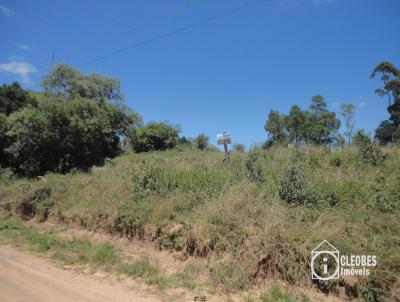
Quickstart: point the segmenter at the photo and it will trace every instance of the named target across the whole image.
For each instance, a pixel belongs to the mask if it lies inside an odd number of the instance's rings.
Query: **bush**
[[[246,149],[244,145],[242,144],[234,144],[232,148],[234,152],[245,152],[245,148]]]
[[[205,150],[209,145],[209,137],[208,137],[204,133],[200,134],[193,140],[196,147],[201,150]]]
[[[306,178],[303,168],[299,165],[295,163],[289,163],[284,169],[280,181],[279,197],[283,200],[288,204],[298,205],[303,204],[315,203],[316,197],[314,193],[311,189],[309,183]]]
[[[259,181],[263,180],[264,175],[263,174],[263,167],[265,159],[265,151],[261,148],[252,148],[248,153],[247,158],[245,164],[248,174],[248,176],[251,180],[255,181]]]
[[[353,140],[354,144],[358,147],[359,152],[361,156],[364,161],[371,164],[375,166],[381,163],[386,157],[386,156],[382,151],[378,143],[372,141],[371,138],[362,131],[358,131],[354,137]]]
[[[164,150],[173,148],[178,144],[179,134],[180,130],[178,126],[173,126],[167,123],[161,122],[150,122],[137,130],[136,138],[133,144],[133,149],[137,152],[144,152],[160,150]]]

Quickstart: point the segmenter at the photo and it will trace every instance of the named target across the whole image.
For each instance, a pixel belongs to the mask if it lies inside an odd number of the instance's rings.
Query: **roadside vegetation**
[[[160,248],[181,252],[183,259],[190,257],[205,257],[209,263],[208,276],[210,283],[224,291],[232,292],[250,289],[266,279],[278,279],[293,285],[315,287],[324,292],[372,301],[379,301],[389,297],[398,284],[398,269],[400,250],[397,241],[400,224],[399,216],[400,204],[400,148],[386,148],[382,150],[386,159],[377,163],[366,161],[358,147],[333,150],[316,147],[292,148],[277,147],[269,150],[254,148],[247,153],[236,152],[231,155],[231,164],[222,164],[223,154],[213,151],[179,150],[124,155],[109,161],[102,167],[94,167],[88,172],[75,172],[67,174],[47,174],[46,179],[28,181],[3,173],[1,184],[1,205],[20,214],[22,218],[50,219],[55,222],[128,237],[152,241]],[[322,239],[330,241],[343,253],[368,253],[377,255],[379,264],[370,276],[327,283],[312,283],[310,277],[310,252]],[[128,274],[141,274],[139,265],[123,269]]]
[[[44,93],[23,92],[20,87],[3,87],[3,104],[9,104],[0,116],[1,146],[0,207],[13,216],[1,219],[0,232],[32,243],[36,250],[50,252],[57,258],[70,263],[92,263],[143,279],[161,288],[169,286],[170,280],[185,287],[197,288],[184,271],[168,279],[161,269],[146,259],[131,263],[124,263],[111,245],[96,245],[80,240],[66,241],[58,239],[51,234],[41,234],[27,227],[13,215],[25,220],[51,221],[68,226],[72,225],[120,236],[150,241],[157,247],[178,253],[183,262],[190,257],[204,258],[208,287],[227,294],[250,291],[267,280],[275,280],[291,286],[306,287],[344,298],[371,302],[400,299],[400,272],[400,149],[398,145],[400,94],[398,69],[384,61],[374,69],[373,75],[384,73],[386,86],[376,92],[389,98],[389,119],[380,125],[374,138],[354,126],[354,106],[347,104],[341,108],[346,130],[343,137],[338,131],[341,122],[335,112],[329,111],[323,96],[313,96],[308,110],[294,105],[287,115],[271,110],[265,125],[269,140],[246,151],[243,145],[237,144],[231,154],[230,162],[223,162],[224,154],[214,148],[205,133],[193,138],[179,137],[179,127],[166,123],[151,122],[143,125],[139,116],[118,103],[121,95],[115,80],[94,75],[84,75],[65,66],[59,66],[43,81]],[[376,254],[378,263],[369,276],[354,276],[324,282],[311,279],[310,262],[311,250],[325,238],[344,254]],[[260,296],[261,301],[307,301],[275,287]],[[58,79],[66,74],[66,84]],[[10,102],[15,98],[21,102]]]

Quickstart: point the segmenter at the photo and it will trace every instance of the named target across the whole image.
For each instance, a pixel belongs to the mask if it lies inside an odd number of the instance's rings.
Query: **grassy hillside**
[[[2,171],[0,183],[0,202],[2,207],[17,213],[25,219],[35,217],[40,220],[51,219],[60,223],[75,224],[90,229],[153,241],[163,248],[180,251],[183,258],[191,256],[206,257],[208,265],[207,269],[209,282],[223,291],[248,290],[266,279],[280,280],[290,284],[317,288],[322,291],[367,301],[391,300],[399,297],[400,247],[400,148],[389,148],[382,151],[388,156],[382,161],[370,161],[356,149],[288,148],[279,147],[268,150],[254,149],[247,153],[233,152],[230,163],[223,163],[223,154],[213,151],[176,150],[138,154],[127,154],[106,162],[103,167],[93,167],[89,173],[73,172],[65,175],[49,174],[38,180],[16,179],[6,170]],[[379,264],[368,277],[354,277],[332,282],[312,283],[310,269],[310,251],[324,239],[330,241],[344,254],[376,254]]]

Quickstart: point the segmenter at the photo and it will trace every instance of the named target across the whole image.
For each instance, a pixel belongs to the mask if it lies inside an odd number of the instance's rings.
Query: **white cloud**
[[[15,14],[15,12],[11,9],[5,6],[0,5],[0,14],[7,16],[11,16]]]
[[[364,102],[366,101],[362,101],[357,105],[360,107],[364,107],[366,103]]]
[[[31,64],[24,61],[19,61],[13,60],[11,61],[6,63],[0,64],[0,71],[1,71],[13,74],[20,76],[22,82],[27,83],[31,82],[30,75],[37,72],[37,68],[32,65]]]
[[[315,5],[319,5],[327,3],[330,4],[328,3],[332,3],[338,0],[312,0],[312,3]]]
[[[20,43],[16,43],[17,48],[23,50],[30,50],[31,48],[29,45]]]

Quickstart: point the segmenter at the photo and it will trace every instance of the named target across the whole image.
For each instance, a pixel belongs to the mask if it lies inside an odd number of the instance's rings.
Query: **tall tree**
[[[400,93],[400,70],[394,65],[390,62],[386,61],[382,61],[375,67],[371,74],[371,78],[375,78],[377,74],[381,74],[381,79],[384,83],[384,87],[375,90],[376,93],[381,96],[387,96],[389,105],[390,106],[395,102],[399,101]]]
[[[352,104],[348,103],[349,104],[342,104],[341,107],[341,115],[343,116],[345,124],[346,130],[344,134],[347,136],[348,140],[348,144],[350,144],[354,133],[355,122],[354,118],[356,106]]]
[[[305,136],[307,141],[319,145],[326,145],[330,144],[334,142],[336,132],[340,126],[340,121],[336,117],[335,112],[328,111],[327,105],[323,97],[319,95],[317,95],[311,98],[310,112],[306,113],[307,117],[306,122]]]
[[[287,141],[297,144],[310,143],[320,145],[327,145],[334,142],[335,135],[340,125],[340,121],[336,118],[336,114],[328,110],[327,105],[323,97],[319,95],[315,95],[311,100],[310,110],[303,110],[297,105],[293,105],[288,115],[282,115],[278,112],[273,110],[269,113],[265,126],[265,130],[269,133],[270,139],[266,144],[281,143]]]
[[[117,101],[122,100],[124,96],[120,89],[120,83],[118,79],[101,75],[94,73],[83,74],[79,70],[64,64],[58,64],[41,81],[41,85],[45,91],[58,96],[63,96],[67,98],[73,98],[78,96],[94,100],[107,101]]]
[[[381,79],[384,83],[384,87],[376,90],[376,93],[382,96],[387,96],[389,105],[387,109],[390,115],[389,119],[382,122],[380,124],[376,130],[375,137],[381,143],[385,144],[400,141],[400,70],[393,64],[387,61],[381,61],[374,69],[370,77],[374,78],[377,74],[381,74]]]
[[[296,105],[295,105],[293,106],[292,106],[290,111],[286,118],[287,131],[288,131],[290,141],[295,143],[296,144],[302,144],[304,141],[305,135],[305,131],[307,119],[307,115],[306,113],[302,111],[300,107]]]
[[[271,141],[275,142],[276,143],[283,143],[287,136],[286,130],[285,129],[286,125],[285,116],[281,115],[278,111],[272,110],[271,110],[268,116],[268,118],[266,122],[264,127],[265,129],[268,133],[270,137]]]

